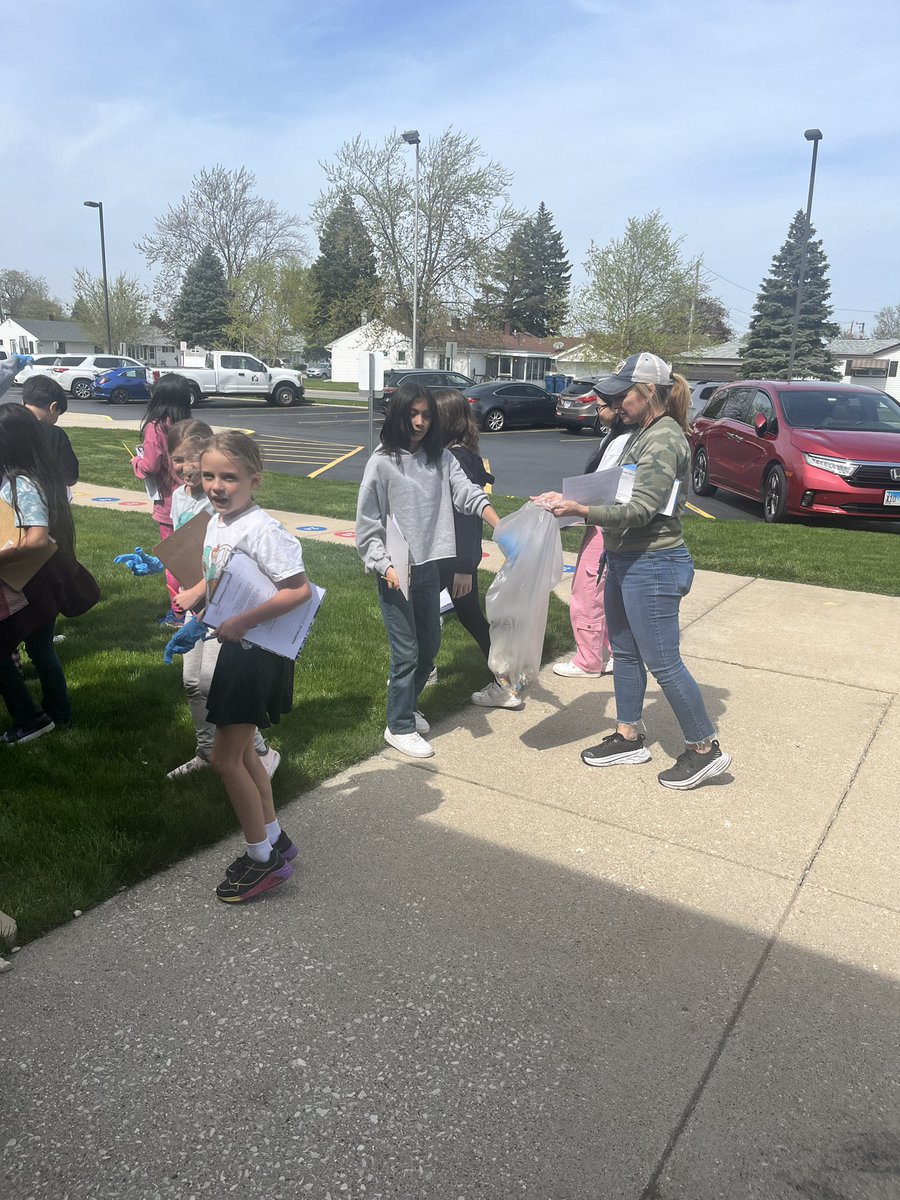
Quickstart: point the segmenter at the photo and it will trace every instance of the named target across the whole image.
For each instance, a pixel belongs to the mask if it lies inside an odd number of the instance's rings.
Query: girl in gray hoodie
[[[412,379],[402,382],[391,398],[381,433],[381,444],[367,462],[359,493],[356,522],[356,545],[367,571],[375,575],[391,653],[385,742],[416,759],[433,756],[433,749],[423,736],[430,727],[418,708],[419,695],[433,667],[440,644],[439,562],[457,556],[453,510],[482,517],[493,528],[500,522],[483,489],[469,480],[454,456],[444,449],[439,417],[430,391]],[[402,580],[387,551],[387,527],[392,517],[409,548],[409,577]]]

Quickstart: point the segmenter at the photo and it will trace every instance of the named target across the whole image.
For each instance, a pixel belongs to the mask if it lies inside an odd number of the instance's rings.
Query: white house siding
[[[14,318],[6,318],[0,325],[0,348],[7,353],[42,355],[56,352],[70,354],[93,353],[95,348],[92,342],[85,340],[72,340],[68,338],[63,338],[64,350],[58,350],[59,338],[39,339]]]
[[[381,353],[384,357],[384,370],[402,367],[412,367],[412,352],[410,340],[397,331],[376,322],[370,322],[333,341],[329,347],[331,354],[332,380],[336,382],[357,382],[359,378],[359,354],[364,353]]]
[[[843,366],[844,373],[842,377],[843,382],[873,387],[883,391],[900,401],[900,349],[892,351],[886,351],[876,356],[852,358],[845,359]],[[895,374],[890,375],[891,363],[896,364],[893,368]]]

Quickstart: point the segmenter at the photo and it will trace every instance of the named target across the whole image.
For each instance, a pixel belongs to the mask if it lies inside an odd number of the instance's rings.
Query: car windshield
[[[826,385],[808,389],[783,389],[779,393],[786,420],[792,427],[813,430],[853,430],[867,432],[900,432],[900,404],[890,396],[867,391],[829,390]]]
[[[561,395],[564,396],[580,396],[587,395],[592,390],[592,383],[589,381],[574,381],[566,386]]]

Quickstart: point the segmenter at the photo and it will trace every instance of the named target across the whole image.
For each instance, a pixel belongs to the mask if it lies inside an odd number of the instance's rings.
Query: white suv
[[[121,367],[144,367],[142,363],[127,356],[102,354],[59,354],[51,356],[45,355],[36,357],[33,365],[17,375],[17,382],[23,382],[27,375],[39,372],[55,380],[76,399],[83,400],[93,399],[94,380],[105,371]]]

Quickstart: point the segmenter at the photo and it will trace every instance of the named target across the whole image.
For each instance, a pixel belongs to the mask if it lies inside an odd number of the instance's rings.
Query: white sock
[[[246,847],[248,855],[257,862],[264,863],[269,860],[271,853],[271,847],[268,838],[259,843],[246,843]]]
[[[270,845],[274,846],[282,831],[280,825],[279,821],[276,819],[266,824],[266,828],[267,838]]]

